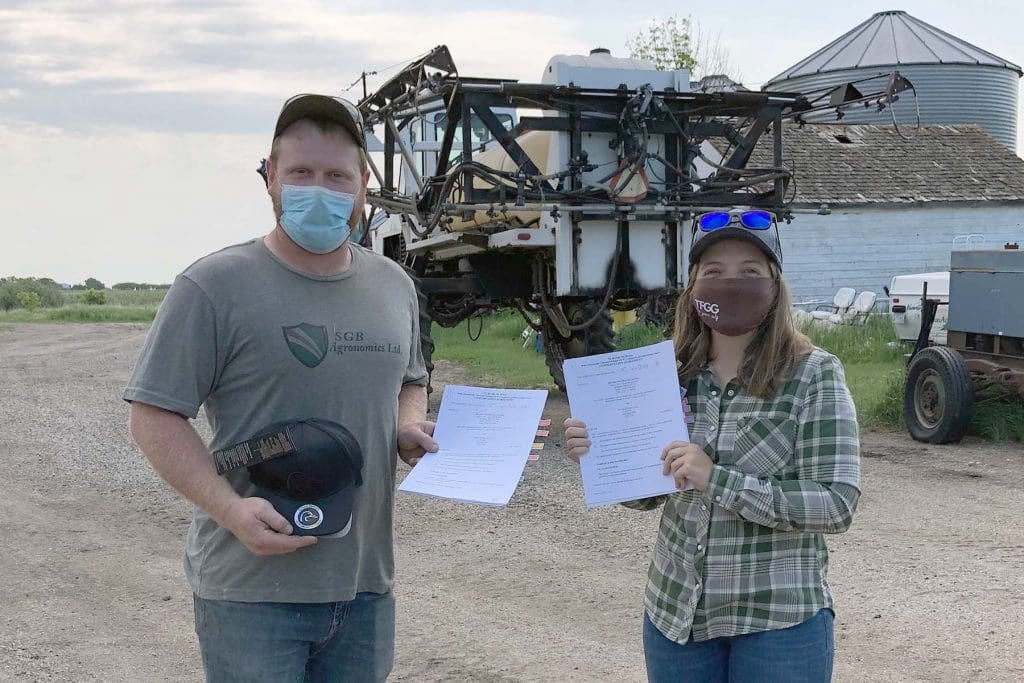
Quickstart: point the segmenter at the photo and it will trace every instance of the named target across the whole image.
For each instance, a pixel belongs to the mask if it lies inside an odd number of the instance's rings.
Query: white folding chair
[[[833,304],[829,307],[818,306],[818,310],[811,311],[811,317],[816,320],[830,320],[833,315],[843,316],[853,303],[856,295],[856,290],[849,287],[843,287],[838,289],[833,299]],[[831,310],[821,310],[827,308]]]

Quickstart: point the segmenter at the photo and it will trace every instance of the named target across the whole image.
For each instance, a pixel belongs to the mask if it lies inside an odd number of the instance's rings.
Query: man
[[[285,102],[277,123],[266,171],[276,222],[269,235],[207,255],[179,275],[158,312],[123,398],[131,403],[131,435],[159,474],[197,507],[186,539],[185,570],[195,594],[195,621],[207,677],[209,681],[384,680],[393,665],[394,627],[392,521],[396,454],[413,466],[426,450],[435,451],[433,423],[425,421],[427,373],[420,350],[417,300],[412,282],[397,264],[351,243],[347,237],[362,215],[369,175],[361,116],[349,102],[321,95],[299,95]],[[238,467],[218,476],[214,458],[272,426],[288,420],[331,421],[353,438],[361,452],[360,486],[348,492],[351,514],[347,528],[332,536],[299,535],[318,521],[282,515],[257,486],[253,468]],[[214,434],[208,449],[189,423],[202,404]]]

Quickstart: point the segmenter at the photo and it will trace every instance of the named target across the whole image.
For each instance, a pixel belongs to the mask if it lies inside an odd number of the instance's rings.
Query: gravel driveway
[[[127,435],[127,406],[118,399],[147,329],[141,325],[25,325],[0,327],[0,534],[4,540],[0,557],[0,681],[197,681],[201,676],[191,618],[191,597],[181,569],[181,551],[190,508],[154,475]],[[640,635],[642,589],[658,515],[619,509],[584,510],[578,474],[559,449],[560,429],[555,427],[540,460],[527,465],[525,478],[508,508],[490,509],[399,494],[396,513],[398,626],[397,661],[392,680],[547,681],[643,681]],[[901,433],[872,433],[863,437],[864,496],[852,531],[832,539],[831,583],[837,596],[837,681],[1024,681],[1024,454],[1020,445],[971,442],[951,447],[925,447]],[[544,414],[558,426],[568,411],[565,399],[553,391]],[[458,367],[438,362],[438,383],[465,381]]]

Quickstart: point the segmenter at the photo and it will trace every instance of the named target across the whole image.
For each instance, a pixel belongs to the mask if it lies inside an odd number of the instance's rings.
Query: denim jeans
[[[395,604],[393,594],[359,593],[352,601],[327,603],[250,603],[204,599],[194,596],[195,624],[208,683],[244,682],[248,683],[273,682],[384,681],[392,669],[394,656]]]
[[[829,609],[822,609],[813,617],[793,627],[696,642],[691,639],[682,645],[666,638],[644,614],[643,639],[648,678],[649,683],[659,683],[691,681],[705,683],[826,683],[831,680],[834,654],[833,612]]]

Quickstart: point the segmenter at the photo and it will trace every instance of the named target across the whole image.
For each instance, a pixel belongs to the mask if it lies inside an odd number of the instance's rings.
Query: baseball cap
[[[290,125],[303,118],[316,118],[325,119],[339,123],[345,127],[362,149],[366,152],[366,143],[362,116],[354,104],[340,97],[315,94],[298,94],[288,99],[283,105],[276,124],[274,135],[275,140]]]
[[[742,239],[750,242],[762,250],[781,270],[783,262],[782,251],[775,218],[770,212],[761,210],[733,210],[731,211],[715,211],[699,215],[695,220],[689,258],[691,266],[699,261],[702,254],[711,246],[725,239]]]
[[[246,444],[280,435],[279,443],[286,444],[281,455],[276,455],[248,467],[249,478],[256,487],[255,496],[268,500],[293,526],[293,535],[342,536],[350,530],[353,511],[354,490],[362,484],[363,459],[359,443],[349,430],[339,423],[321,419],[308,419],[273,424]]]

